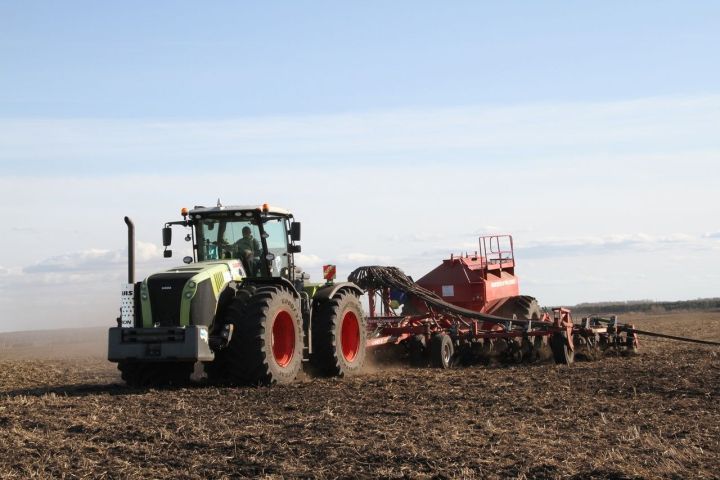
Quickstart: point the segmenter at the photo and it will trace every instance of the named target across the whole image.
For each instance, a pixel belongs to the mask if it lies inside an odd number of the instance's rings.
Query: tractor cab
[[[166,258],[172,254],[167,248],[170,243],[170,225],[182,225],[192,229],[188,239],[193,241],[193,256],[183,259],[187,263],[236,259],[241,262],[247,277],[283,277],[294,282],[295,267],[293,254],[301,251],[301,247],[294,243],[300,240],[300,223],[293,220],[293,216],[289,211],[265,204],[261,206],[227,206],[207,207],[197,206],[189,211],[183,210],[184,221],[166,223],[163,236],[166,249]]]

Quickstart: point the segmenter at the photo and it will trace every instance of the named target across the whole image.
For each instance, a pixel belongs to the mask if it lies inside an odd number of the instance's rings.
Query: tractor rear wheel
[[[194,362],[188,362],[175,363],[171,362],[132,362],[122,361],[118,363],[118,368],[121,372],[121,376],[128,386],[135,387],[162,386],[180,386],[188,384],[193,373],[194,369]]]
[[[234,326],[234,333],[228,347],[217,356],[215,362],[221,363],[208,369],[211,377],[221,373],[225,380],[235,384],[268,385],[276,383],[284,384],[293,382],[301,368],[303,352],[303,337],[301,316],[298,301],[288,290],[279,286],[268,286],[257,290],[249,299],[239,298],[227,308],[227,318]]]
[[[366,322],[359,299],[354,294],[347,292],[339,292],[330,299],[318,305],[313,313],[312,324],[312,353],[310,357],[310,363],[316,373],[325,376],[350,376],[358,373],[364,365],[366,354],[366,345],[367,335]]]
[[[448,334],[440,333],[433,336],[431,340],[431,362],[433,367],[445,369],[450,368],[452,364],[454,352],[454,348],[452,340]]]
[[[574,359],[574,351],[570,349],[567,343],[567,335],[564,333],[554,333],[551,337],[550,344],[553,354],[554,359],[557,364],[564,364],[568,365],[573,363]]]

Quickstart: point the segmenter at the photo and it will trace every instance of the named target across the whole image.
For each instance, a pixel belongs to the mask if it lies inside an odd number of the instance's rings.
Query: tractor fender
[[[262,285],[276,285],[281,286],[287,288],[290,292],[296,299],[300,299],[300,295],[294,285],[290,281],[286,279],[281,277],[265,278],[250,278],[248,277],[243,280],[241,284],[241,288],[246,285],[253,285],[257,286]]]
[[[346,290],[360,297],[364,293],[363,290],[354,283],[350,282],[339,282],[319,288],[315,293],[313,297],[313,302],[320,302],[328,300],[334,297],[339,292],[342,290]]]

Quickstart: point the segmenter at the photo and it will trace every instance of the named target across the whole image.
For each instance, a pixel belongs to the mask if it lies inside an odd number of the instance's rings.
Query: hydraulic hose
[[[531,322],[538,325],[553,325],[549,322],[543,322],[538,320],[516,319],[510,319],[486,314],[463,308],[445,301],[433,292],[418,285],[396,267],[376,266],[364,266],[356,269],[349,275],[348,280],[356,284],[364,290],[372,289],[391,288],[414,296],[439,311],[497,324],[505,324],[509,322],[524,324]]]

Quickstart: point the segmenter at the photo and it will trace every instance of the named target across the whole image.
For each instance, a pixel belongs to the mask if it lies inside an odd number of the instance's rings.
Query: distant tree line
[[[638,300],[619,302],[607,302],[581,303],[569,308],[576,314],[580,313],[587,314],[617,313],[642,312],[659,313],[675,311],[700,310],[720,310],[720,298],[701,298],[701,299],[678,301],[662,302],[657,302],[650,300]]]

